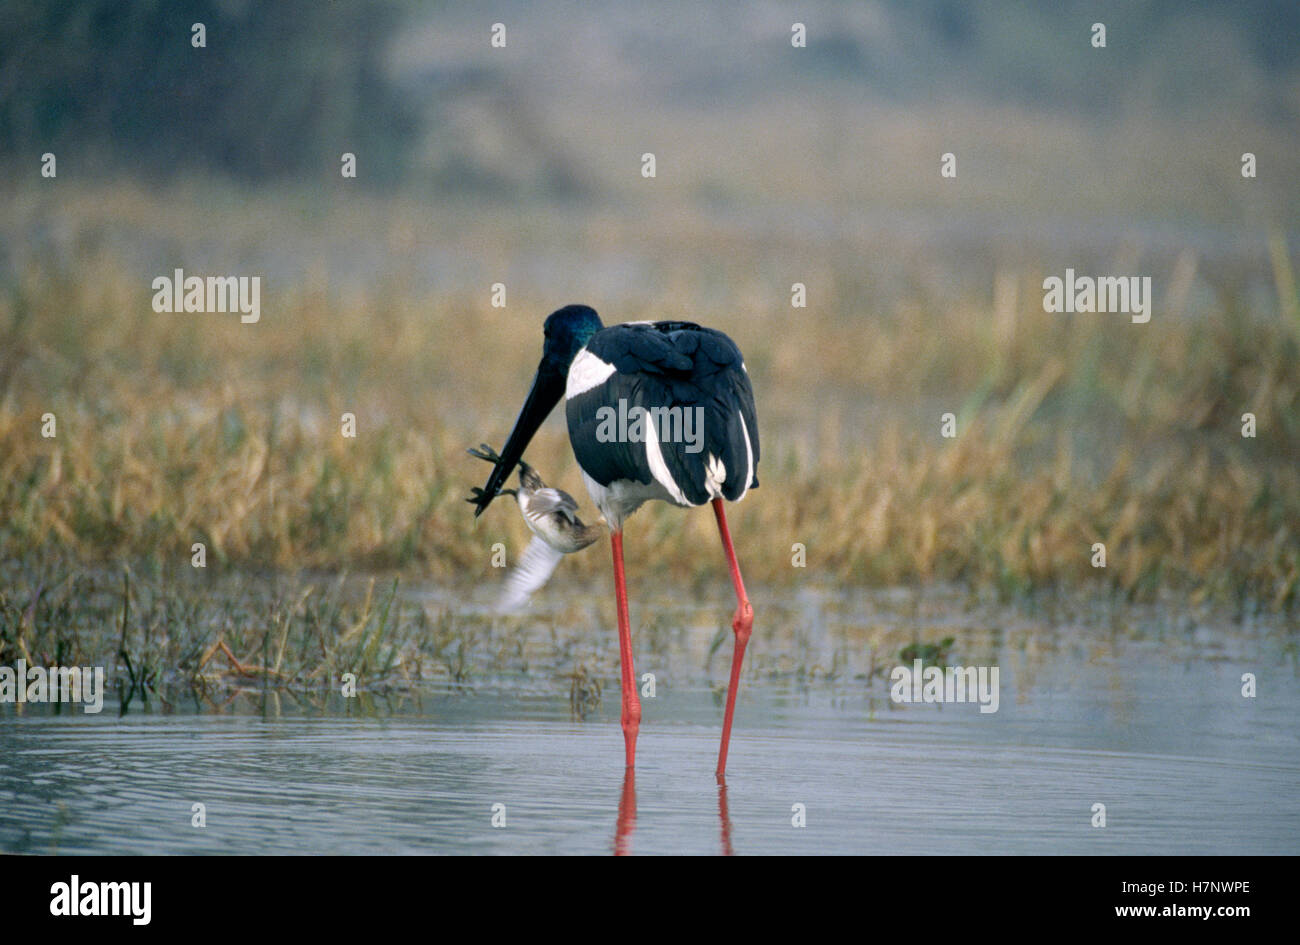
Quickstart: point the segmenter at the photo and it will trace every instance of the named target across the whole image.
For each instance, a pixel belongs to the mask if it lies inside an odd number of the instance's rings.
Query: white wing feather
[[[507,575],[497,609],[502,612],[514,612],[526,604],[531,595],[546,583],[564,556],[561,552],[553,548],[539,537],[534,537],[525,550],[517,566]]]

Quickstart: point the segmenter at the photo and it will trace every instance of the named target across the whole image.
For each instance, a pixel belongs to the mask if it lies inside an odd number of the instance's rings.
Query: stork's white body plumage
[[[608,486],[600,484],[584,471],[582,475],[589,495],[612,530],[618,530],[630,515],[646,502],[658,500],[677,504],[666,488],[656,480],[646,484],[627,479],[614,480]]]

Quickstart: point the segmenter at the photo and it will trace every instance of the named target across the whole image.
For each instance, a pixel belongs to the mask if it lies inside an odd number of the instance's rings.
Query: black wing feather
[[[632,480],[648,485],[654,478],[639,443],[621,442],[599,442],[597,435],[601,422],[598,412],[603,405],[616,408],[621,397],[630,405],[641,402],[641,375],[616,372],[603,384],[565,403],[571,442],[579,465],[595,482],[606,485],[616,480]]]
[[[607,381],[567,402],[566,410],[576,458],[586,473],[603,486],[621,478],[647,484],[653,481],[643,444],[632,442],[598,442],[596,433],[601,421],[597,413],[603,406],[618,409],[619,400],[648,409],[659,407],[704,408],[701,450],[689,453],[686,441],[660,442],[660,450],[667,470],[689,503],[700,506],[711,499],[706,484],[707,461],[711,455],[725,464],[724,497],[733,500],[758,483],[759,438],[752,388],[738,347],[723,333],[688,322],[661,322],[650,324],[616,325],[596,333],[586,345],[592,354],[616,368]],[[746,485],[743,474],[749,463],[745,442],[747,432],[755,474]]]

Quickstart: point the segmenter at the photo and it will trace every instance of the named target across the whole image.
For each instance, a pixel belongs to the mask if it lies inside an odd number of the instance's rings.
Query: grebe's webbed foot
[[[500,461],[500,455],[487,444],[483,442],[477,450],[473,448],[467,449],[467,453],[472,456],[476,457],[495,464]]]
[[[471,491],[471,496],[465,500],[473,505],[479,503],[485,491],[478,487],[473,487]],[[508,495],[517,496],[517,489],[503,489],[498,490],[497,495]]]

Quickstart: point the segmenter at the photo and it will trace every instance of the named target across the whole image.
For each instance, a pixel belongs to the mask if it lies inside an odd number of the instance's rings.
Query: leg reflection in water
[[[626,767],[619,805],[614,842],[614,855],[631,855],[631,838],[636,826],[636,812],[635,770],[631,767]],[[733,856],[734,852],[731,836],[732,828],[728,808],[727,788],[724,780],[718,779],[718,810],[720,826],[721,854],[725,856]]]
[[[635,829],[636,815],[635,770],[629,765],[625,770],[623,785],[618,811],[614,849],[614,855],[628,855],[631,851],[631,836]]]
[[[734,855],[731,838],[731,823],[728,811],[727,790],[725,780],[718,778],[718,805],[721,830],[721,855],[730,856]]]

